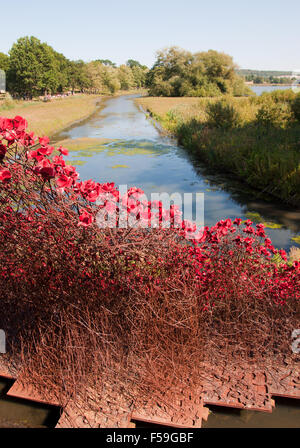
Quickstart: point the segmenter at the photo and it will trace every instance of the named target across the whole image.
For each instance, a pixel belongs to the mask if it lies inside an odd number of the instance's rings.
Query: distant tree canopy
[[[249,90],[242,79],[235,73],[235,65],[231,56],[211,50],[206,52],[192,53],[176,47],[171,47],[164,50],[157,52],[157,59],[152,69],[148,73],[146,82],[150,96],[218,96],[224,94],[231,94],[237,96],[250,94]]]
[[[96,61],[99,62],[106,66],[109,66],[116,67],[116,64],[110,60],[108,59],[100,59]]]
[[[126,65],[130,67],[132,69],[134,67],[138,67],[144,70],[148,69],[147,68],[147,66],[141,64],[137,61],[132,59],[128,59],[130,60],[127,60]]]
[[[236,71],[238,75],[243,76],[258,76],[264,78],[268,78],[272,76],[274,77],[283,76],[292,76],[293,72],[289,71],[261,70],[243,69],[242,69],[237,69]]]
[[[247,81],[251,81],[255,84],[269,83],[272,84],[291,84],[295,78],[293,78],[293,72],[287,71],[281,71],[261,70],[241,69],[237,69],[236,72],[239,76],[241,76]]]
[[[292,77],[276,77],[272,76],[272,75],[267,77],[254,75],[246,75],[245,78],[246,81],[253,81],[254,84],[270,83],[271,84],[290,84],[294,81]]]
[[[17,96],[32,97],[49,93],[63,92],[70,89],[80,91],[99,93],[113,93],[120,89],[126,90],[145,86],[147,67],[141,65],[138,61],[130,60],[132,63],[117,67],[115,63],[107,59],[101,59],[87,63],[81,60],[71,61],[47,44],[32,36],[19,38],[12,46],[8,56],[0,52],[0,68],[7,73],[7,90]]]

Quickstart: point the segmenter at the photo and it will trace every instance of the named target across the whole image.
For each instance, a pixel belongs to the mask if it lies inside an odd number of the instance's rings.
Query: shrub
[[[274,102],[277,103],[292,103],[295,98],[295,93],[292,89],[288,89],[284,90],[279,89],[271,92],[269,94]]]
[[[12,109],[15,105],[15,103],[13,99],[9,93],[6,93],[5,98],[4,100],[0,102],[0,110],[7,110]]]
[[[253,96],[250,98],[250,102],[255,104],[258,105],[263,105],[267,103],[272,103],[281,104],[279,103],[291,104],[295,98],[295,92],[291,89],[281,90],[283,89],[280,89],[269,92],[263,92],[261,95],[257,96]]]
[[[297,121],[300,121],[300,94],[298,94],[292,103],[291,107],[294,116]]]
[[[281,128],[285,128],[290,124],[292,116],[291,113],[290,105],[285,103],[279,103],[275,102],[269,97],[267,97],[262,104],[258,110],[256,116],[256,120],[258,124],[266,127],[272,127],[270,126]]]
[[[241,122],[241,116],[237,111],[230,103],[225,100],[221,100],[212,103],[208,103],[206,111],[208,118],[208,123],[211,127],[229,129],[234,128],[239,126]]]

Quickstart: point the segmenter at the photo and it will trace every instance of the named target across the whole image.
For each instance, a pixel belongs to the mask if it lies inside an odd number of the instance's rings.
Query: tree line
[[[121,89],[124,90],[145,87],[147,67],[132,59],[128,60],[126,64],[118,66],[108,59],[101,59],[93,61],[87,63],[81,60],[74,61],[70,60],[47,44],[32,36],[19,38],[7,55],[0,52],[0,68],[6,72],[7,90],[14,96],[30,98],[45,94],[61,93],[69,90],[96,93],[113,93]]]
[[[12,47],[8,56],[0,52],[0,68],[6,72],[7,78],[7,90],[14,96],[30,98],[41,95],[63,92],[67,90],[95,93],[114,93],[119,90],[125,90],[146,87],[150,96],[185,96],[208,97],[219,96],[225,94],[236,96],[250,95],[251,91],[245,84],[244,79],[236,73],[236,67],[231,56],[212,50],[194,53],[175,47],[167,48],[156,53],[156,61],[150,70],[136,60],[130,59],[124,64],[118,66],[108,59],[98,59],[87,63],[81,60],[72,61],[35,37],[21,37]]]
[[[245,78],[246,81],[253,81],[254,84],[261,84],[265,83],[274,84],[285,84],[290,85],[297,78],[291,77],[276,77],[272,76],[266,77],[254,75],[246,75]]]
[[[268,83],[273,84],[291,84],[295,79],[291,71],[261,70],[241,69],[237,69],[237,74],[242,77],[247,81],[252,81],[256,84]]]

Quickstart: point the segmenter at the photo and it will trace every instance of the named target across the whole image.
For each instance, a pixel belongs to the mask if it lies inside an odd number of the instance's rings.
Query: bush
[[[285,103],[279,103],[275,102],[269,97],[267,97],[262,104],[258,110],[256,116],[256,120],[258,124],[264,127],[272,127],[285,128],[290,124],[292,116],[291,111],[290,105]]]
[[[271,92],[270,91],[270,95],[272,99],[275,103],[292,103],[295,98],[295,92],[291,89],[282,90],[278,89]]]
[[[300,121],[300,94],[298,94],[292,103],[291,107],[294,116],[297,121]]]
[[[220,100],[213,103],[209,103],[206,108],[206,112],[208,117],[208,122],[209,126],[217,128],[231,129],[237,127],[241,124],[241,116],[237,111],[230,103],[225,100]]]
[[[7,92],[3,101],[0,101],[0,110],[7,110],[12,109],[15,105],[15,103],[11,95]]]

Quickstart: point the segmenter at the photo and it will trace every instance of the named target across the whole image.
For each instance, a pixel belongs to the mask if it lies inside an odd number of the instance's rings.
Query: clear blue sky
[[[1,23],[0,28],[0,51],[7,53],[15,41],[21,36],[33,35],[46,42],[71,59],[81,59],[88,61],[95,59],[110,59],[118,64],[124,63],[129,57],[149,66],[154,63],[156,50],[172,45],[176,45],[193,52],[213,49],[225,52],[233,56],[236,63],[243,68],[286,70],[300,70],[300,39],[299,35],[300,13],[300,0],[151,0],[14,0],[0,2]]]

